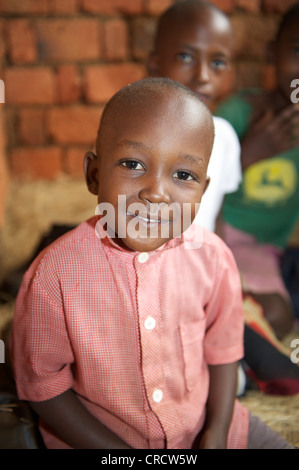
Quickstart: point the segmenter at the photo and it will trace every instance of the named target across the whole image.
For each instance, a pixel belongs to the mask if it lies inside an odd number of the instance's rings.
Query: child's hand
[[[299,105],[295,104],[284,108],[281,112],[274,115],[272,111],[268,111],[258,120],[254,123],[242,142],[242,165],[243,169],[260,160],[268,158],[293,148],[299,145]]]

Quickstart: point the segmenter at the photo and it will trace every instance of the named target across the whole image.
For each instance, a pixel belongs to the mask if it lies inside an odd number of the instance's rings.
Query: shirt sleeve
[[[15,379],[19,398],[30,401],[42,401],[53,398],[72,387],[73,381],[71,370],[71,364],[75,361],[68,335],[64,315],[62,296],[60,290],[59,280],[50,264],[46,269],[41,265],[36,273],[33,265],[24,277],[16,302],[11,341],[11,350]]]
[[[206,308],[206,316],[207,320],[206,329],[206,334],[204,344],[205,356],[207,363],[213,365],[230,363],[240,360],[244,354],[244,320],[241,285],[239,273],[232,254],[223,242],[221,241],[223,248],[222,252],[218,254],[218,265],[215,286],[211,297]]]

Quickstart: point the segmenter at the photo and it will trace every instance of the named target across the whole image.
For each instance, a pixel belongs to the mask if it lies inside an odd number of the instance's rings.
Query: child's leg
[[[250,449],[295,449],[295,447],[284,439],[281,435],[270,428],[258,417],[254,415],[250,414],[249,427],[248,443],[247,448]]]

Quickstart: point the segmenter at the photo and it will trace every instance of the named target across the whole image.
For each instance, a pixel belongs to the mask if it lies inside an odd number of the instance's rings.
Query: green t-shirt
[[[299,217],[299,147],[260,161],[249,166],[243,173],[243,179],[237,191],[226,196],[223,211],[224,218],[228,223],[237,228],[253,235],[262,243],[267,243],[282,247],[286,246],[292,231]],[[230,121],[241,141],[249,127],[252,110],[251,106],[244,98],[245,91],[234,95],[219,107],[216,114]],[[257,89],[248,92],[260,93]]]

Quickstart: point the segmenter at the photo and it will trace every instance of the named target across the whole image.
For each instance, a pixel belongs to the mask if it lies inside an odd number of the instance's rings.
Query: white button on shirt
[[[139,254],[137,260],[138,258],[138,262],[140,263],[144,263],[147,262],[149,258],[149,254],[147,252],[143,252]]]
[[[146,318],[145,323],[144,321],[144,326],[147,330],[151,330],[155,328],[156,322],[156,320],[152,317],[148,316],[150,317]]]
[[[161,402],[162,398],[163,398],[163,394],[162,390],[158,389],[155,389],[152,396],[154,402],[158,403]]]

